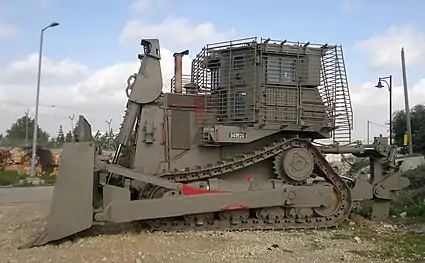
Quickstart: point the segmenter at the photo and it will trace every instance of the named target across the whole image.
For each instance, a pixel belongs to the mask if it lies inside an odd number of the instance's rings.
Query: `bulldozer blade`
[[[94,146],[92,142],[72,142],[64,145],[62,153],[58,177],[53,192],[53,197],[51,203],[50,212],[47,218],[47,223],[44,232],[32,241],[20,247],[20,249],[44,245],[52,241],[56,241],[80,232],[91,227],[93,223],[93,199],[94,177],[93,173],[94,167]]]

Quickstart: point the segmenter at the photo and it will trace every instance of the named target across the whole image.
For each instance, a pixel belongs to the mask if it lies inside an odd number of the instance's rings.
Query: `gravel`
[[[49,201],[44,198],[33,198],[27,201],[11,202],[10,198],[2,198],[9,195],[3,191],[12,191],[8,189],[0,189],[0,222],[3,231],[0,232],[0,262],[91,262],[129,262],[136,263],[147,262],[151,263],[162,262],[186,262],[190,263],[207,262],[314,262],[380,262],[382,261],[370,261],[348,251],[355,250],[362,250],[374,245],[365,241],[353,238],[343,239],[332,239],[331,237],[337,234],[341,235],[346,230],[298,231],[283,232],[279,231],[209,232],[172,233],[152,232],[136,227],[132,224],[115,227],[104,226],[103,228],[91,230],[83,237],[57,244],[17,251],[17,247],[37,236],[44,226],[49,207]]]

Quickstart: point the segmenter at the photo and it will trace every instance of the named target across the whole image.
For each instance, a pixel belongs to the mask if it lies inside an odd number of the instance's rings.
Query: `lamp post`
[[[389,132],[389,143],[391,146],[392,142],[392,75],[390,75],[386,77],[380,77],[378,81],[378,83],[375,87],[380,89],[383,88],[382,82],[384,82],[387,84],[389,91]],[[390,79],[388,83],[386,79]]]
[[[38,68],[37,85],[36,103],[35,110],[34,127],[33,136],[32,157],[31,168],[31,172],[30,176],[33,177],[35,176],[35,171],[36,149],[37,142],[38,124],[38,115],[39,103],[40,85],[41,73],[42,55],[43,39],[44,31],[50,28],[58,26],[60,24],[57,22],[53,22],[46,26],[41,30],[40,39]]]

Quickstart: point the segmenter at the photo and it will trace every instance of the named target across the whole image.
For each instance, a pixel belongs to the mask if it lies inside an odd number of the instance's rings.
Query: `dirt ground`
[[[185,262],[189,263],[208,262],[379,262],[383,261],[366,259],[352,252],[354,250],[363,250],[374,246],[373,242],[357,238],[337,239],[333,237],[347,234],[348,229],[340,230],[275,232],[271,231],[259,232],[220,232],[172,233],[150,232],[146,230],[125,226],[117,234],[109,233],[106,227],[103,234],[94,234],[56,245],[52,245],[24,250],[17,250],[18,246],[24,244],[39,233],[45,223],[45,217],[48,213],[51,188],[45,187],[28,187],[30,188],[0,189],[0,222],[2,231],[0,231],[0,262],[38,262],[42,263],[51,262],[117,262],[146,262],[150,263],[163,262]]]

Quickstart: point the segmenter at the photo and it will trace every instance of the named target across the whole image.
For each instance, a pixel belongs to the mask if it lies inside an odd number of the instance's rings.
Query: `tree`
[[[72,142],[73,138],[73,135],[71,131],[68,131],[68,132],[65,137],[65,142],[68,142],[66,143],[71,142]]]
[[[15,122],[6,132],[5,143],[9,145],[25,145],[25,140],[27,135],[30,142],[33,138],[34,120],[29,117],[24,115]],[[37,144],[44,145],[48,143],[50,137],[48,133],[43,130],[37,125],[38,132],[37,137]]]
[[[416,152],[425,153],[425,105],[419,104],[413,107],[410,111],[411,119],[412,141],[413,150]],[[406,116],[406,111],[402,110],[398,111],[394,114],[392,127],[393,135],[393,140],[395,144],[399,146],[403,146],[404,139],[404,135],[407,131]]]
[[[110,129],[109,132],[105,132],[104,137],[105,135],[105,146],[104,144],[105,149],[110,150],[115,150],[116,148],[115,139],[116,135],[114,133],[112,129]]]
[[[78,124],[79,126],[79,121],[78,119],[74,125],[72,132],[72,135],[76,136],[74,135],[77,134]]]
[[[100,131],[98,130],[94,136],[93,138],[96,144],[100,146],[101,145],[103,144],[102,137],[102,135]]]
[[[57,147],[62,147],[65,142],[65,136],[64,134],[62,125],[60,125],[57,138],[56,137],[56,141]]]

